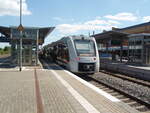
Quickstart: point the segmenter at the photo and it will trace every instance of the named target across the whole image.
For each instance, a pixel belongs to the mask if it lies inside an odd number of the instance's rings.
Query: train
[[[46,56],[47,58],[52,60],[60,65],[64,66],[65,68],[74,73],[94,73],[99,72],[99,65],[100,67],[99,60],[99,55],[97,45],[94,37],[90,37],[81,35],[82,36],[70,36],[64,37],[57,41],[47,45],[43,48],[43,53],[45,54],[41,57]]]

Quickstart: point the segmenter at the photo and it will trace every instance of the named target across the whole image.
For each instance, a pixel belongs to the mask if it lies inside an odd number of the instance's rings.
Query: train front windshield
[[[78,56],[96,56],[95,47],[95,45],[93,41],[91,40],[74,40],[75,45]]]

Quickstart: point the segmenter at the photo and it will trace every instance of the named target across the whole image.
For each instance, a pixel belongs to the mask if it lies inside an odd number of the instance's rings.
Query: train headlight
[[[95,60],[96,60],[96,58],[92,58]]]

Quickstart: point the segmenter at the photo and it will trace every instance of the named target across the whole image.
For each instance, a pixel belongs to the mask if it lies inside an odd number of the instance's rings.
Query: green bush
[[[10,54],[11,48],[7,46],[3,47],[5,48],[0,48],[0,55],[6,54]]]

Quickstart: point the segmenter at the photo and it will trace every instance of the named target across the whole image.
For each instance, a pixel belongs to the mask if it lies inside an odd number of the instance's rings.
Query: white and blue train
[[[59,64],[64,66],[70,71],[76,73],[94,73],[99,72],[99,65],[100,67],[99,61],[99,57],[97,45],[95,40],[96,39],[92,37],[80,36],[67,36],[69,37],[64,37],[57,41],[52,43],[53,44],[49,44],[46,48],[48,52],[54,61],[55,61]]]

